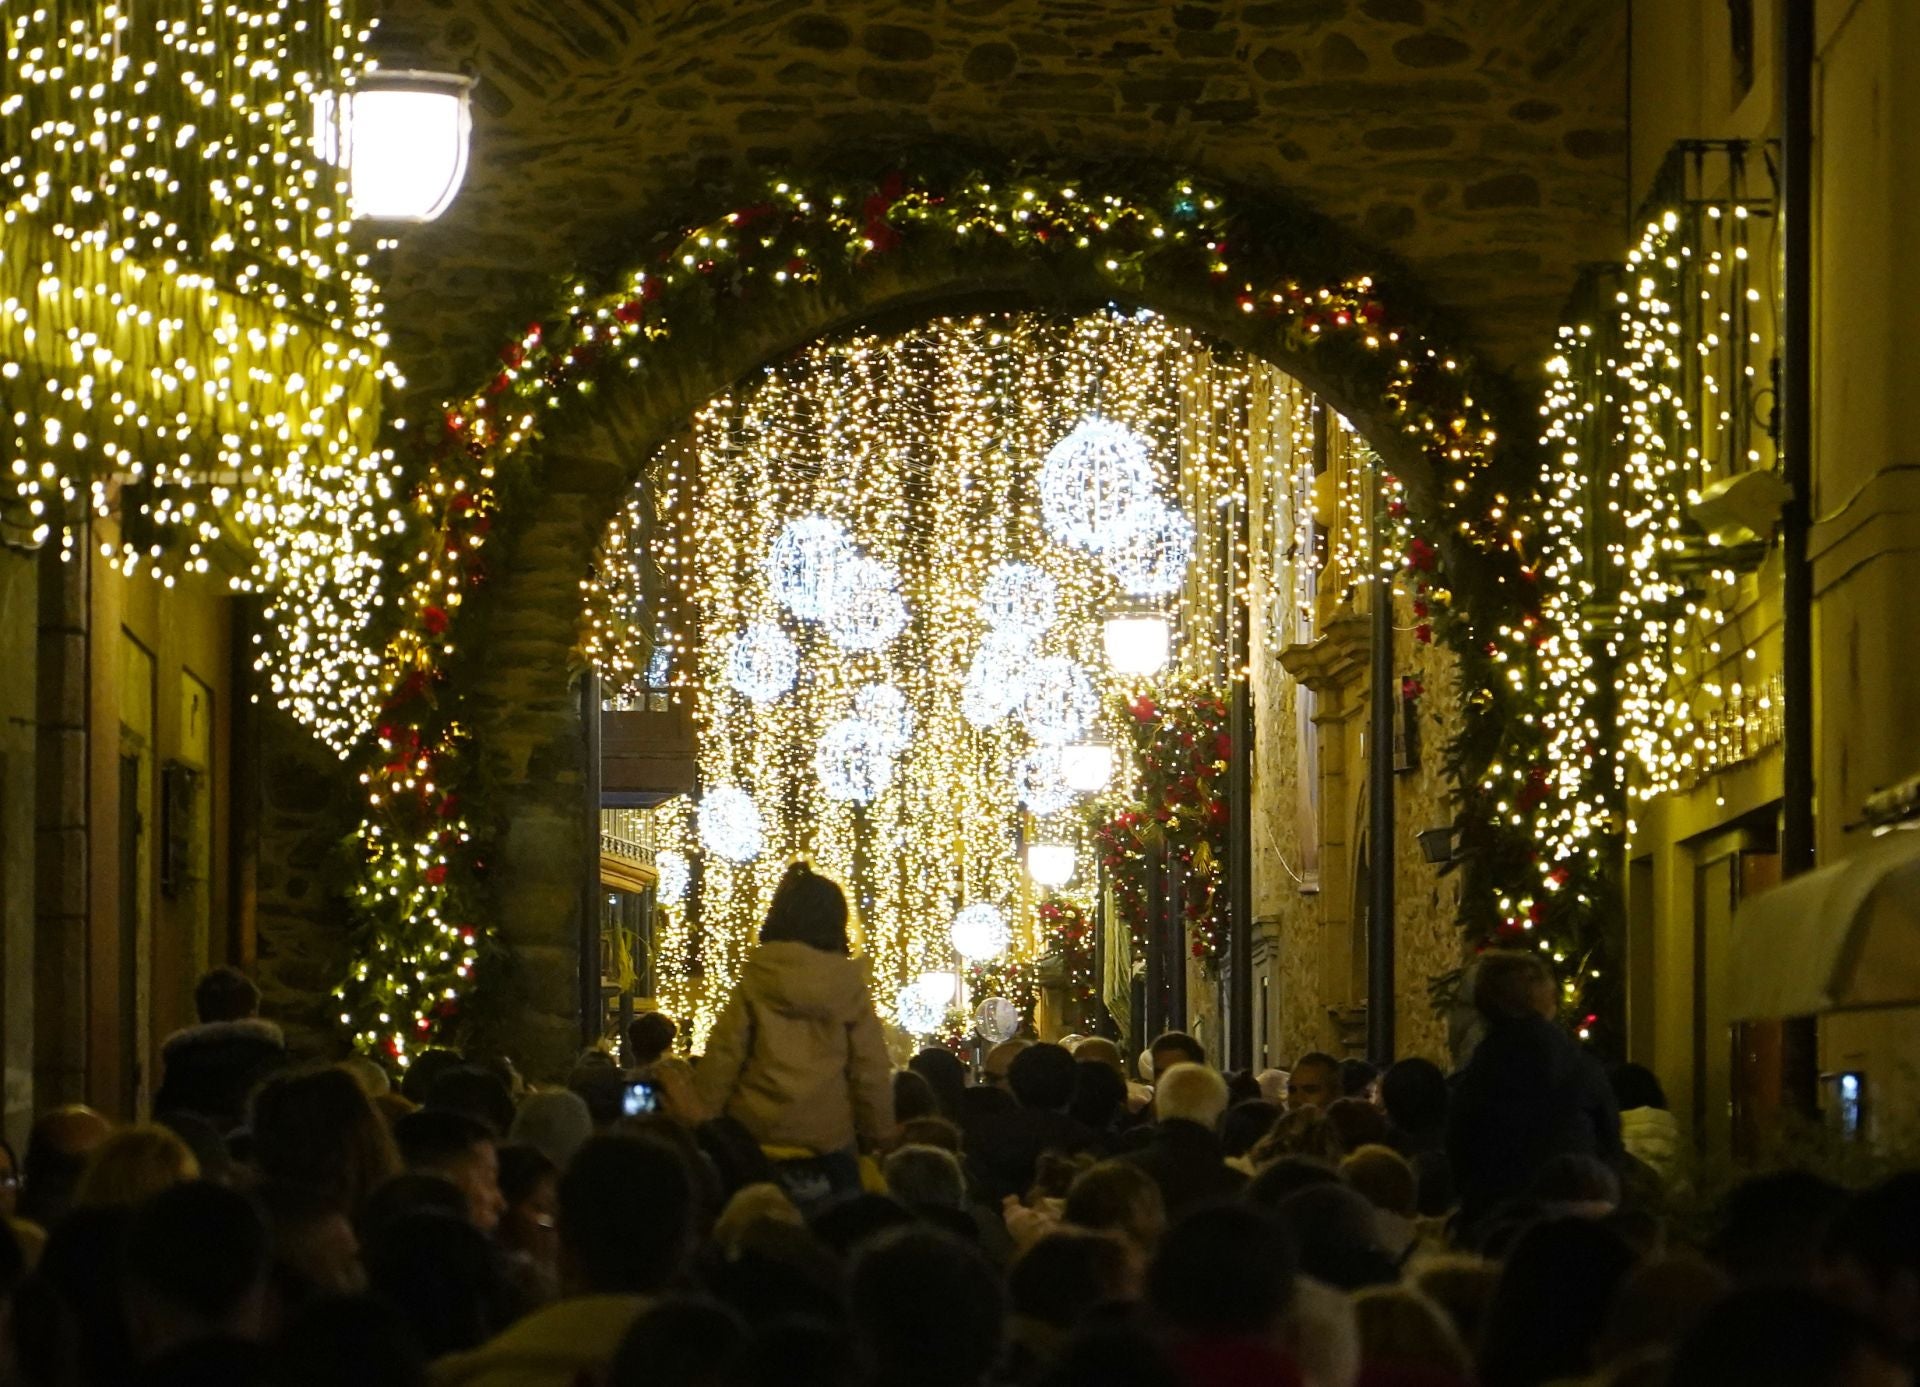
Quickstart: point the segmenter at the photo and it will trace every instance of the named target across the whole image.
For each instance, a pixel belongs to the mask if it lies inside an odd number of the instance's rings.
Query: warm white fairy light
[[[655,852],[654,863],[657,872],[656,899],[661,905],[677,905],[685,900],[691,881],[691,867],[687,856],[678,850],[665,849]]]

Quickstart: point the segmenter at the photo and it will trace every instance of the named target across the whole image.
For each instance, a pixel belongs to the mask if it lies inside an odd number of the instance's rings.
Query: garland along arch
[[[1193,180],[1081,180],[1038,165],[994,172],[891,174],[879,181],[782,180],[683,236],[616,282],[574,284],[556,313],[507,342],[486,385],[442,413],[414,466],[413,521],[373,736],[362,761],[367,810],[360,832],[353,967],[338,991],[341,1021],[360,1045],[399,1060],[458,1024],[462,1000],[491,946],[486,775],[460,715],[457,644],[488,578],[494,518],[511,518],[506,496],[535,479],[541,437],[595,388],[641,389],[670,354],[711,356],[762,313],[804,319],[810,295],[824,332],[859,310],[1008,284],[1152,307],[1279,365],[1356,420],[1413,497],[1405,565],[1416,596],[1417,639],[1438,639],[1457,657],[1464,712],[1447,757],[1460,794],[1456,862],[1464,874],[1460,920],[1472,945],[1535,944],[1555,958],[1582,1033],[1595,1026],[1614,971],[1604,966],[1604,860],[1598,846],[1561,862],[1542,856],[1528,827],[1550,788],[1542,723],[1548,695],[1537,675],[1542,593],[1527,550],[1538,453],[1530,438],[1498,429],[1503,383],[1422,330],[1417,312],[1349,254],[1325,224],[1289,206],[1215,191]]]

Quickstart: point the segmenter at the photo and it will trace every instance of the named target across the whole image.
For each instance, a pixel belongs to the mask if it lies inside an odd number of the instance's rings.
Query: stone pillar
[[[0,1060],[4,1065],[4,1096],[0,1103],[0,1127],[19,1150],[34,1110],[35,1009],[34,1005],[36,762],[37,689],[35,676],[38,615],[38,561],[31,552],[0,546],[0,651],[7,651],[12,677],[0,681]]]
[[[36,681],[36,834],[34,984],[34,1102],[40,1107],[86,1099],[89,973],[88,739],[89,735],[90,585],[89,542],[83,534],[75,561],[63,563],[56,545],[40,553]]]

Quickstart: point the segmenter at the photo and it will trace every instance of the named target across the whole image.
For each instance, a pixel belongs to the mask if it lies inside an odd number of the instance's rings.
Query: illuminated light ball
[[[896,1000],[896,1018],[902,1029],[917,1036],[928,1036],[939,1027],[953,998],[955,979],[951,972],[926,972],[901,988]]]
[[[1011,930],[1002,911],[992,904],[978,903],[964,908],[955,915],[950,928],[950,938],[955,951],[968,963],[984,963],[1001,957],[1011,944]]]
[[[895,685],[882,683],[864,686],[854,692],[855,717],[870,726],[878,736],[881,747],[890,755],[899,755],[910,744],[914,723],[913,715],[902,692]]]
[[[885,647],[907,627],[909,614],[900,592],[898,574],[890,564],[866,557],[855,557],[838,567],[830,590],[827,609],[823,618],[828,634],[841,648],[852,651],[874,651]]]
[[[759,856],[764,849],[765,829],[760,810],[748,793],[734,786],[716,786],[702,795],[697,814],[700,842],[709,852],[733,862],[748,862]]]
[[[1058,613],[1058,586],[1053,577],[1035,565],[1022,562],[1002,562],[994,568],[982,588],[980,611],[987,624],[995,630],[1019,632],[1036,639],[1053,625]]]
[[[735,640],[727,658],[726,673],[728,684],[756,704],[771,703],[793,688],[798,673],[798,651],[787,634],[772,622],[758,621],[748,625]]]
[[[965,677],[961,693],[961,712],[970,724],[984,730],[1020,709],[1024,697],[1026,673],[1036,657],[1034,643],[1024,632],[1008,629],[990,631],[984,636]]]
[[[1102,561],[1127,594],[1138,597],[1166,597],[1178,592],[1185,582],[1186,571],[1193,556],[1195,528],[1179,508],[1169,506],[1154,498],[1138,503],[1128,509],[1102,552]]]
[[[689,861],[684,854],[676,850],[666,849],[655,853],[655,867],[657,872],[656,899],[660,904],[671,905],[683,902],[690,885],[691,874]]]
[[[1016,757],[1012,769],[1013,789],[1016,801],[1038,816],[1045,817],[1063,811],[1075,801],[1075,791],[1066,776],[1063,751],[1060,747],[1042,745]]]
[[[1136,502],[1152,497],[1154,484],[1147,439],[1136,431],[1112,420],[1094,416],[1081,421],[1049,451],[1041,470],[1039,485],[1043,516],[1048,530],[1062,543],[1096,551],[1105,546],[1121,516]]]
[[[773,598],[802,620],[823,620],[827,616],[832,590],[840,571],[858,557],[842,523],[828,517],[812,513],[787,522],[769,548],[762,566]]]
[[[1020,720],[1036,742],[1057,746],[1076,740],[1088,729],[1097,713],[1097,694],[1087,674],[1070,658],[1055,655],[1033,660],[1026,672],[1020,707]]]
[[[894,759],[885,748],[882,733],[871,724],[859,718],[844,718],[831,725],[822,736],[816,748],[814,768],[823,792],[833,799],[863,804],[870,802],[885,790],[893,777]]]
[[[655,689],[667,688],[671,678],[673,661],[671,646],[664,641],[656,644],[649,657],[645,674],[645,680],[647,687]]]

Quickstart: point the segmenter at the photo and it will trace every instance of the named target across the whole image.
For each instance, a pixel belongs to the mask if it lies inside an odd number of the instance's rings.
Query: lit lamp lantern
[[[1099,739],[1067,745],[1062,752],[1062,774],[1069,788],[1079,794],[1096,794],[1105,790],[1111,781],[1114,765],[1114,749],[1111,744]]]
[[[1117,674],[1143,677],[1158,674],[1165,666],[1170,655],[1171,635],[1169,619],[1164,612],[1136,607],[1114,609],[1105,619],[1103,632],[1105,652],[1110,666]]]
[[[1071,844],[1052,842],[1034,842],[1027,847],[1027,870],[1034,882],[1042,886],[1056,889],[1065,885],[1072,879],[1075,867],[1075,850]]]
[[[323,159],[348,168],[353,215],[357,218],[391,221],[429,222],[443,213],[456,196],[466,172],[471,130],[469,103],[471,80],[458,74],[377,68],[364,73],[343,101],[327,93],[318,100],[316,143]]]

